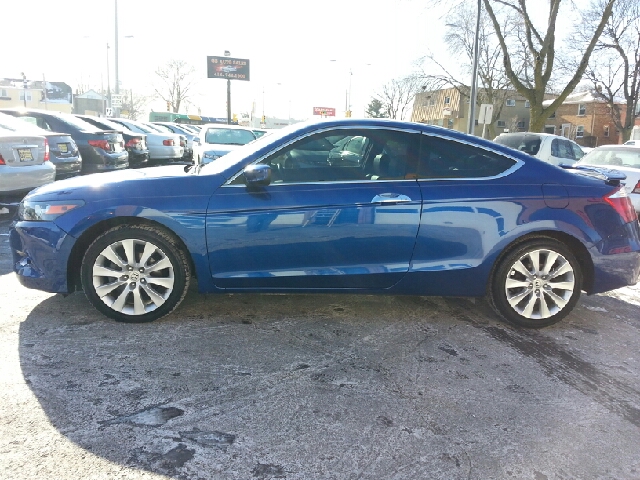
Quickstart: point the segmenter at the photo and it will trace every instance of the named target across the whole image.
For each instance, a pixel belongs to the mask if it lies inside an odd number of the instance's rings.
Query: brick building
[[[421,92],[415,95],[411,121],[441,126],[463,132],[467,131],[468,118],[470,103],[468,99],[460,95],[459,89],[449,88],[440,90]],[[529,102],[515,91],[494,92],[495,96],[505,100],[503,105],[494,105],[493,124],[487,125],[486,138],[493,138],[497,135],[506,131],[528,131],[530,119]],[[478,125],[477,118],[479,111],[479,107],[475,109],[476,121],[474,134],[480,136],[483,130],[483,125]],[[482,89],[478,93],[478,97],[482,98]]]
[[[593,147],[609,144],[617,144],[621,142],[621,137],[612,120],[609,106],[602,100],[594,97],[592,91],[575,93],[568,96],[561,106],[557,108],[553,116],[547,119],[544,132],[564,136],[576,141],[580,146]],[[542,103],[546,106],[550,104],[552,100],[548,100]],[[620,102],[623,106],[625,102]]]

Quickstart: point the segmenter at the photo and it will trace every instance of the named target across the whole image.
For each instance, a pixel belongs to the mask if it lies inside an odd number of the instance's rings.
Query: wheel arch
[[[150,226],[159,229],[171,236],[176,242],[181,250],[185,252],[190,265],[192,276],[195,276],[197,282],[197,275],[196,270],[192,256],[183,240],[172,230],[162,223],[145,218],[139,217],[131,217],[123,216],[121,217],[109,218],[98,222],[85,230],[78,238],[71,250],[67,266],[67,284],[69,289],[69,293],[76,291],[82,290],[80,275],[80,269],[84,254],[91,243],[101,234],[113,228],[121,225],[138,226]]]
[[[530,233],[518,238],[505,247],[496,258],[489,273],[487,284],[487,291],[491,288],[491,284],[496,270],[499,266],[504,258],[516,248],[522,244],[534,240],[539,240],[550,239],[561,243],[568,247],[575,256],[580,266],[583,279],[582,288],[589,294],[592,292],[594,279],[594,265],[588,250],[583,243],[575,237],[564,232],[547,230],[543,230]]]

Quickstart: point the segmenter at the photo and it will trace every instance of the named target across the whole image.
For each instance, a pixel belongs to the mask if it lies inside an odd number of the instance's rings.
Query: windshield
[[[249,130],[221,128],[208,128],[205,135],[204,141],[208,144],[239,145],[244,145],[255,140],[256,136]]]
[[[267,151],[272,143],[276,143],[281,139],[289,135],[294,131],[298,130],[302,123],[286,127],[275,131],[275,132],[257,139],[226,154],[220,158],[212,162],[206,164],[201,167],[203,173],[212,174],[219,173],[232,168],[234,165],[239,164],[247,157],[256,154],[262,150]]]
[[[582,158],[579,164],[584,165],[613,166],[620,166],[640,169],[640,148],[596,148]]]

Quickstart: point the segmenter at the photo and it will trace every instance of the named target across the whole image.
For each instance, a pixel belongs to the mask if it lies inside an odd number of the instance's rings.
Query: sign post
[[[481,138],[485,138],[486,125],[491,123],[493,111],[493,104],[481,104],[478,117],[478,124],[482,124],[483,126]]]
[[[237,80],[250,81],[250,63],[249,59],[229,58],[229,51],[224,51],[225,56],[207,56],[207,78],[222,78],[227,80],[227,123],[231,124],[231,87],[230,80]]]

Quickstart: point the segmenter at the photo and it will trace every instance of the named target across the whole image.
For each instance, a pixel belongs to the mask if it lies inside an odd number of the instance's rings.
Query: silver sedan
[[[56,172],[55,166],[49,159],[49,146],[46,137],[30,134],[21,134],[0,128],[0,196],[5,197],[22,195],[37,187],[54,181]]]

